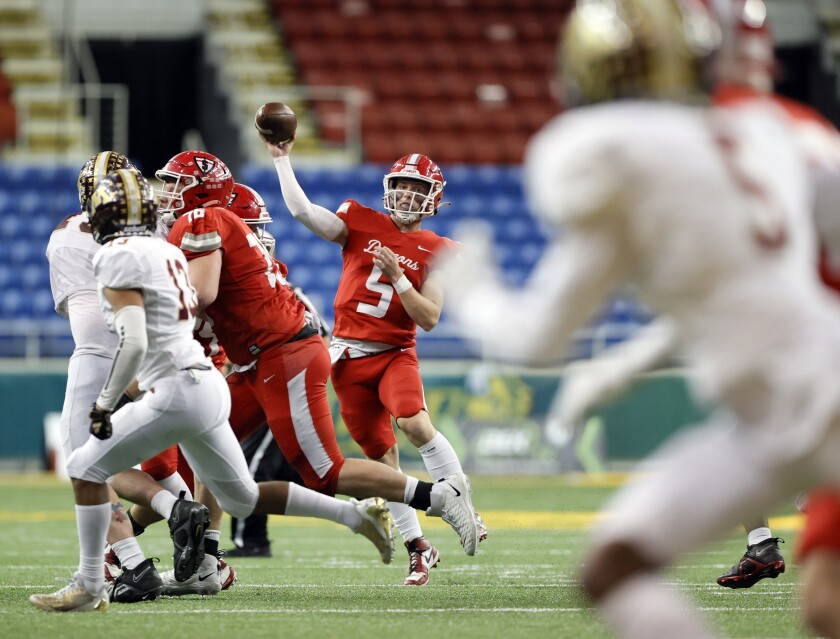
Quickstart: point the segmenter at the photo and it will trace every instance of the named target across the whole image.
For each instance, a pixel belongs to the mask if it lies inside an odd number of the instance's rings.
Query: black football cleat
[[[134,603],[144,601],[152,601],[162,592],[164,584],[154,565],[158,558],[148,558],[132,569],[125,569],[116,579],[113,584],[109,584],[110,601],[120,603]]]
[[[193,576],[198,569],[204,557],[204,534],[209,525],[209,512],[205,505],[183,499],[186,494],[182,491],[172,510],[168,523],[174,547],[173,556],[174,576],[177,581],[182,582]]]
[[[719,585],[730,588],[750,588],[763,578],[775,578],[780,574],[785,572],[785,563],[778,546],[779,542],[784,543],[784,539],[776,538],[770,538],[764,541],[747,547],[747,551],[743,556],[738,564],[732,567],[729,572],[716,579]]]
[[[225,550],[225,556],[230,557],[268,558],[272,557],[272,553],[270,544],[247,544],[241,547],[237,546],[231,549]]]

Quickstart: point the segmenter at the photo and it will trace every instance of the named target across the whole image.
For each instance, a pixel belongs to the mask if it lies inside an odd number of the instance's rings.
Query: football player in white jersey
[[[102,310],[109,327],[118,335],[113,362],[105,384],[90,411],[92,437],[71,453],[67,465],[74,489],[81,554],[79,568],[69,584],[53,594],[32,595],[29,601],[42,610],[58,612],[106,610],[109,598],[104,584],[102,551],[111,513],[106,482],[111,476],[178,442],[191,467],[229,513],[243,518],[254,512],[317,517],[343,524],[373,541],[386,564],[393,558],[394,542],[387,505],[382,498],[342,501],[286,482],[255,483],[248,474],[247,464],[227,421],[231,399],[225,381],[193,338],[197,297],[187,275],[187,264],[182,251],[153,235],[158,218],[152,186],[136,171],[122,168],[102,178],[91,197],[90,224],[94,239],[103,246],[93,259]],[[209,520],[206,508],[162,491],[155,495],[155,510],[167,512],[175,544],[175,575],[180,581],[191,577],[203,557],[203,534]],[[124,389],[136,378],[142,397],[114,412]]]
[[[107,329],[100,309],[92,263],[93,257],[100,247],[93,239],[86,207],[97,182],[109,172],[122,168],[133,168],[126,156],[113,151],[104,151],[90,158],[81,169],[78,180],[79,201],[82,211],[64,219],[51,234],[46,252],[49,263],[50,281],[56,312],[69,319],[75,347],[69,362],[66,392],[60,422],[65,458],[89,438],[89,409],[107,379],[117,342],[115,335]],[[111,599],[122,603],[153,599],[160,593],[163,584],[151,559],[146,559],[133,534],[130,519],[116,494],[112,493],[112,522],[108,538],[122,566],[122,573],[113,575]],[[176,494],[188,488],[177,473],[157,483],[140,471],[131,470],[114,479],[113,485],[123,498],[147,503],[162,487]]]
[[[723,44],[715,65],[715,78],[718,84],[712,101],[718,107],[744,110],[776,108],[779,116],[788,124],[805,158],[815,189],[814,225],[824,250],[823,267],[840,263],[840,229],[837,224],[836,205],[840,180],[840,133],[824,118],[807,106],[773,94],[774,52],[766,8],[761,0],[727,0],[716,3],[716,14],[723,28]],[[582,424],[588,411],[623,391],[635,377],[663,361],[677,344],[676,326],[667,318],[661,318],[641,330],[631,341],[609,350],[594,361],[572,368],[555,403],[555,423],[570,434]],[[766,516],[760,516],[745,525],[747,532],[747,552],[729,571],[716,580],[719,585],[734,588],[747,588],[767,577],[775,577],[786,568],[778,546],[779,539],[772,536]],[[797,498],[797,506],[804,501]]]
[[[676,323],[680,351],[695,373],[691,381],[698,398],[726,405],[738,424],[730,429],[714,423],[677,439],[651,459],[651,471],[618,493],[593,535],[593,546],[585,563],[581,582],[606,621],[625,637],[707,637],[713,635],[682,595],[662,584],[658,573],[676,557],[818,481],[840,485],[840,389],[833,378],[840,352],[840,313],[815,274],[815,241],[810,228],[811,184],[799,149],[775,113],[709,110],[704,79],[719,30],[701,3],[675,0],[586,0],[577,4],[563,33],[559,80],[571,109],[550,123],[530,143],[526,160],[526,187],[535,210],[558,233],[523,291],[511,291],[502,284],[486,240],[467,239],[460,260],[449,262],[446,281],[453,315],[494,357],[533,364],[553,362],[563,356],[571,332],[586,321],[619,283],[633,283],[644,302]]]

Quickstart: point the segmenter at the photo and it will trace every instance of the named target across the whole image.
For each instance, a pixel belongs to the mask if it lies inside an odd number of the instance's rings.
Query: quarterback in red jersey
[[[308,487],[330,495],[338,493],[356,496],[370,496],[375,493],[444,518],[458,533],[467,555],[474,555],[478,546],[479,526],[471,501],[469,481],[463,473],[450,472],[442,483],[420,482],[383,465],[360,459],[344,459],[338,448],[326,392],[326,381],[329,375],[329,356],[316,328],[307,323],[305,310],[256,234],[241,218],[219,205],[228,202],[234,185],[232,176],[222,161],[207,153],[191,151],[176,155],[155,175],[165,183],[160,202],[161,217],[172,224],[169,241],[182,249],[189,263],[189,277],[198,293],[199,307],[214,323],[214,332],[233,363],[244,366],[256,360],[255,366],[228,379],[232,398],[231,425],[240,440],[267,422],[286,459],[295,467]]]
[[[442,288],[430,266],[433,256],[454,246],[453,242],[421,227],[423,218],[435,215],[440,207],[445,183],[439,167],[426,155],[410,154],[398,160],[384,177],[384,214],[347,199],[335,213],[311,203],[297,182],[288,159],[294,140],[279,146],[265,143],[275,163],[284,199],[292,215],[320,237],[342,246],[343,270],[335,301],[335,323],[331,348],[332,381],[348,431],[369,458],[399,469],[398,449],[391,418],[420,451],[425,465],[434,481],[462,470],[457,454],[445,436],[434,428],[426,408],[415,345],[416,326],[430,332],[439,321],[443,302]],[[437,550],[424,538],[415,511],[398,504],[390,505],[396,524],[404,539],[411,563],[405,585],[426,585],[430,569],[440,561]],[[486,538],[486,529],[476,513],[480,539]]]

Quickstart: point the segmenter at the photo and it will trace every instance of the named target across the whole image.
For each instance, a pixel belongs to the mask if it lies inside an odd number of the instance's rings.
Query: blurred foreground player
[[[606,622],[625,637],[711,637],[712,633],[681,595],[660,582],[659,571],[680,555],[820,480],[840,486],[840,388],[833,374],[840,355],[840,312],[816,277],[810,180],[799,150],[776,110],[712,111],[706,107],[710,56],[719,41],[719,27],[702,3],[674,0],[579,1],[564,31],[558,75],[569,106],[577,106],[547,125],[531,142],[526,163],[527,188],[538,215],[563,234],[551,243],[524,290],[512,291],[503,285],[482,236],[467,238],[462,260],[448,264],[447,286],[455,317],[494,357],[533,364],[555,361],[563,354],[571,332],[586,321],[618,283],[632,282],[644,302],[676,323],[681,353],[695,373],[691,383],[701,401],[725,404],[737,423],[733,429],[712,422],[704,429],[677,438],[650,460],[650,471],[618,493],[608,508],[610,514],[593,534],[593,546],[583,568],[582,582]]]

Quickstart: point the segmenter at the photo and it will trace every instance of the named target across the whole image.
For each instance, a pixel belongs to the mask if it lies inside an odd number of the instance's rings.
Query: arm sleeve
[[[485,357],[529,365],[546,365],[554,363],[565,354],[571,334],[588,320],[618,282],[621,268],[614,239],[609,234],[580,231],[559,239],[547,250],[524,288],[516,290],[505,285],[498,270],[489,258],[490,252],[489,240],[465,243],[459,257],[446,263],[444,269],[448,308],[465,333],[479,340]],[[477,238],[474,231],[469,240]]]
[[[109,376],[95,403],[105,410],[113,410],[127,387],[136,376],[145,355],[147,347],[146,322],[145,310],[141,307],[132,305],[124,307],[117,312],[114,319],[115,330],[120,339]]]
[[[275,166],[280,183],[283,198],[292,215],[314,233],[320,237],[329,241],[333,241],[341,234],[345,227],[344,221],[327,209],[311,203],[297,181],[293,171],[288,156],[274,159]]]

